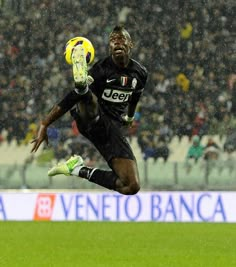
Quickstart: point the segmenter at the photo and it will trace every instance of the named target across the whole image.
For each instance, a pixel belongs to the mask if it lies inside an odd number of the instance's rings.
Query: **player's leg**
[[[83,171],[81,168],[81,172],[76,174],[81,177],[86,178],[90,181],[109,189],[115,190],[123,194],[135,194],[139,191],[140,187],[139,182],[139,177],[137,165],[135,157],[128,141],[124,134],[122,124],[116,121],[111,120],[111,119],[101,112],[100,113],[100,117],[98,121],[86,132],[82,132],[96,147],[100,153],[107,162],[111,169],[112,170],[101,170],[97,169],[93,171],[89,174],[89,178]]]
[[[123,136],[122,131],[119,126],[110,121],[104,114],[100,113],[99,120],[89,125],[78,117],[77,120],[77,126],[81,127],[80,132],[90,140],[96,147],[101,154],[106,160],[111,168],[111,170],[105,170],[84,166],[82,158],[78,156],[71,157],[68,161],[49,170],[48,175],[51,176],[61,174],[78,176],[92,182],[109,189],[117,191],[123,194],[136,194],[140,189],[138,171],[136,161],[131,148],[125,137]]]
[[[75,168],[73,169],[72,174],[88,180],[91,182],[95,183],[108,189],[114,190],[122,194],[128,195],[132,195],[137,193],[140,189],[138,170],[135,160],[128,159],[124,158],[114,158],[111,162],[112,170],[103,170],[95,168],[86,167],[86,166]]]
[[[98,105],[96,96],[89,90],[89,85],[93,82],[93,78],[90,76],[88,76],[88,68],[84,49],[82,45],[77,45],[74,49],[72,55],[73,75],[75,83],[76,88],[75,91],[81,96],[80,99],[81,99],[79,105],[80,112],[80,116],[83,116],[84,120],[90,120],[95,118],[98,114]]]
[[[139,183],[138,170],[135,161],[130,159],[116,158],[112,160],[112,164],[113,170],[105,170],[84,166],[83,160],[79,155],[75,155],[68,160],[64,163],[59,164],[55,166],[48,171],[48,175],[51,176],[62,174],[69,176],[72,175],[82,178],[86,179],[91,182],[111,190],[114,190],[122,194],[129,195],[135,194],[139,191],[140,187]]]
[[[136,161],[135,160],[120,158],[114,158],[112,161],[112,165],[114,172],[117,176],[115,187],[115,190],[123,194],[129,195],[131,194],[135,194],[140,190],[140,186],[138,170]]]

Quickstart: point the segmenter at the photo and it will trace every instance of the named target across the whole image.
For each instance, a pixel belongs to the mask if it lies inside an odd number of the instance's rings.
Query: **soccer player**
[[[31,152],[36,152],[43,141],[48,142],[47,131],[47,127],[69,110],[76,121],[80,133],[90,140],[108,163],[110,170],[104,170],[85,166],[81,157],[77,155],[73,156],[64,163],[59,164],[53,167],[48,171],[48,175],[52,176],[60,174],[77,176],[85,179],[111,190],[115,190],[122,194],[130,195],[135,194],[140,190],[139,176],[136,159],[129,144],[126,139],[124,129],[132,125],[137,104],[143,92],[147,79],[147,71],[145,67],[130,57],[133,43],[129,33],[123,26],[116,26],[112,31],[109,37],[109,49],[110,55],[94,64],[88,72],[84,49],[82,45],[77,45],[74,49],[72,53],[73,74],[75,82],[75,89],[71,91],[57,104],[52,109],[49,113],[42,121],[36,138],[32,141],[33,145]]]

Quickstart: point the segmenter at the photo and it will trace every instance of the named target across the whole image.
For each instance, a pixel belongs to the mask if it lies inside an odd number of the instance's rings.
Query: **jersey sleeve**
[[[143,67],[141,72],[140,74],[141,86],[139,90],[139,91],[143,91],[147,81],[148,75],[147,69],[144,67]]]
[[[133,93],[131,98],[130,101],[132,103],[137,103],[142,95],[147,81],[148,75],[148,73],[145,67],[143,67],[140,72],[140,81],[139,85]]]

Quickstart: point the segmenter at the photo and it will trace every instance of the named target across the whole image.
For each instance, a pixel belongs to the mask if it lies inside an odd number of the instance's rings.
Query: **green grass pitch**
[[[236,224],[185,223],[134,223],[90,222],[0,222],[0,266],[3,267],[38,267],[78,267],[140,267],[220,267],[231,267],[236,266]]]

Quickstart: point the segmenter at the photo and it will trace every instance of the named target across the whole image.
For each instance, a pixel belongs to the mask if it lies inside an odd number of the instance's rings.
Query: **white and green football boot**
[[[84,165],[82,157],[77,155],[74,155],[64,163],[60,163],[57,165],[51,168],[48,172],[48,176],[53,176],[63,174],[67,176],[70,176],[75,167],[83,167]]]
[[[88,82],[88,66],[86,61],[86,57],[85,50],[83,46],[84,45],[78,45],[73,48],[72,56],[71,56],[73,68],[73,75],[75,83],[77,87],[86,87],[86,86]]]

